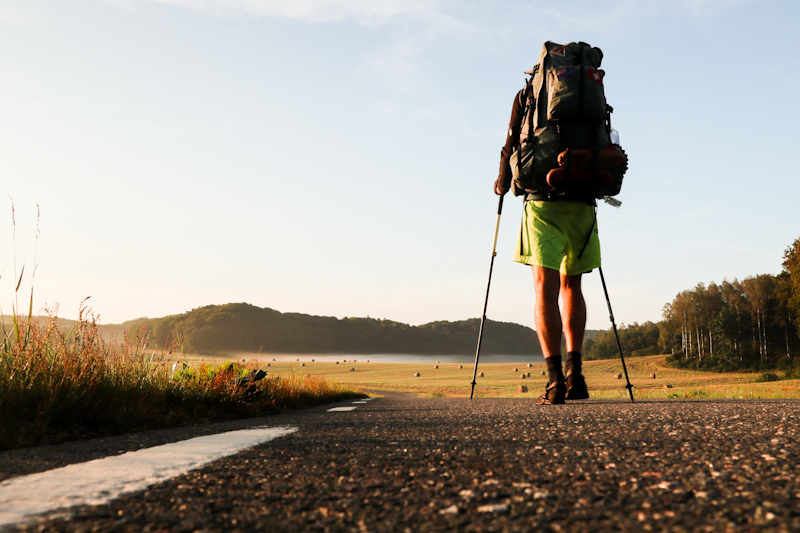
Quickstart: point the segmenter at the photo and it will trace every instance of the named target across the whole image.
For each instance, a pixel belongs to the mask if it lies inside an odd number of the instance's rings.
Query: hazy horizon
[[[0,95],[0,160],[6,197],[14,198],[16,227],[12,226],[10,201],[0,213],[0,311],[10,315],[16,282],[25,265],[18,301],[26,312],[34,269],[34,313],[58,304],[60,317],[75,318],[84,298],[103,324],[179,314],[204,305],[238,302],[311,315],[377,317],[417,325],[437,320],[460,321],[481,315],[498,202],[492,190],[514,96],[545,41],[585,41],[604,50],[605,91],[630,164],[617,209],[601,204],[598,213],[604,269],[617,324],[660,320],[662,307],[679,293],[701,283],[780,272],[783,252],[800,234],[794,202],[800,191],[790,160],[796,135],[790,125],[800,121],[800,71],[776,51],[791,49],[800,4],[784,0],[612,0],[608,2],[481,1],[253,0],[77,0],[68,4],[38,0],[6,0],[0,8],[0,42],[4,89]],[[509,196],[505,201],[487,317],[533,327],[533,286],[531,270],[512,261],[522,202]],[[611,324],[597,273],[585,277],[589,329],[606,330]],[[37,203],[42,210],[36,255]]]

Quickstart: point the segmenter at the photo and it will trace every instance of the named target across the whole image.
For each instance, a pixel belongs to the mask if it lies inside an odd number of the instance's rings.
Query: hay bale
[[[545,371],[540,371],[540,375],[544,376],[546,374]]]
[[[521,375],[520,373],[520,378],[522,379],[526,379],[526,375],[527,374],[523,373]]]
[[[528,391],[528,387],[524,385],[519,385],[517,389],[517,392],[520,393],[527,393]]]
[[[533,365],[530,363],[528,363],[527,366],[529,368],[531,368]]]
[[[479,377],[484,377],[484,373],[482,371],[479,375]]]
[[[301,365],[299,366],[304,367],[305,365],[305,363],[301,363]]]
[[[458,365],[458,368],[461,369],[463,368],[463,365]]]
[[[414,377],[420,377],[420,373],[419,372],[415,372],[417,373],[414,373]]]
[[[356,368],[351,368],[350,370],[351,372],[356,370],[354,369]]]
[[[615,375],[616,379],[622,379],[622,374],[620,373],[616,373]]]
[[[438,363],[437,365],[434,365],[434,369],[438,369],[439,367]]]
[[[518,368],[514,368],[513,371],[513,372],[517,373],[515,372],[518,372]]]
[[[656,379],[656,374],[654,373],[650,373],[649,376],[649,378],[654,379]]]
[[[662,389],[670,389],[674,386],[668,384],[664,384],[663,386],[662,384]]]

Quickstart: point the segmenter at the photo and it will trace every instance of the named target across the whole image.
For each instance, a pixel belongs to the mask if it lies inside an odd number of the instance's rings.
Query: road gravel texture
[[[142,492],[102,505],[78,509],[72,518],[56,518],[13,530],[32,531],[217,531],[310,532],[543,531],[567,532],[624,531],[800,531],[800,466],[798,462],[798,401],[582,401],[560,406],[541,406],[532,399],[421,399],[389,393],[350,412],[328,412],[326,407],[267,418],[272,424],[297,426],[300,431],[230,457]]]

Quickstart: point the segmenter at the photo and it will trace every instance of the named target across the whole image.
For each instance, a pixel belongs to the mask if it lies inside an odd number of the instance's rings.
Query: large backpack
[[[561,196],[565,198],[602,198],[618,194],[627,168],[627,158],[618,145],[612,145],[610,115],[612,108],[606,102],[603,84],[604,71],[599,69],[603,55],[602,51],[583,42],[561,45],[548,41],[544,45],[537,64],[529,73],[531,77],[520,95],[524,107],[516,147],[510,158],[513,181],[512,187],[516,196],[527,193],[549,198]]]

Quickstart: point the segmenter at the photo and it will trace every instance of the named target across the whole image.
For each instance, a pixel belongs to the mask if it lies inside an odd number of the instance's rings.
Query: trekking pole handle
[[[500,195],[499,199],[497,217],[497,221],[494,238],[492,252],[492,258],[496,257],[496,249],[499,230],[499,223],[502,211],[502,207],[503,203],[504,195]]]

